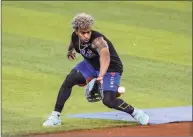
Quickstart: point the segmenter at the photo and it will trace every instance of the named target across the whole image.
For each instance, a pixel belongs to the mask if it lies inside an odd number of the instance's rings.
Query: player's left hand
[[[100,76],[95,80],[98,80],[102,85],[103,81],[103,78],[104,77]]]
[[[70,51],[68,51],[67,56],[68,59],[70,60],[74,60],[76,57],[76,53],[74,49]]]

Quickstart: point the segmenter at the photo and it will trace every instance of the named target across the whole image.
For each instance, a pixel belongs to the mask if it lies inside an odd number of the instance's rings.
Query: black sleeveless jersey
[[[91,66],[97,70],[101,69],[100,68],[100,66],[99,55],[97,51],[91,47],[91,44],[94,39],[102,36],[107,43],[109,48],[110,56],[110,64],[108,69],[107,72],[119,72],[121,75],[123,71],[123,66],[121,61],[112,43],[102,34],[96,31],[92,30],[91,34],[91,38],[90,39],[85,45],[81,45],[78,37],[74,31],[72,34],[72,38],[71,36],[72,42],[73,44],[76,51],[76,52],[80,53],[83,57],[85,59],[91,64]]]

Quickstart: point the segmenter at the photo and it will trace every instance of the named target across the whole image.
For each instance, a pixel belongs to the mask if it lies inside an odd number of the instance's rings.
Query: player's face
[[[78,29],[76,32],[76,33],[79,37],[82,43],[83,42],[84,43],[89,41],[91,36],[91,28],[87,28],[89,29]]]

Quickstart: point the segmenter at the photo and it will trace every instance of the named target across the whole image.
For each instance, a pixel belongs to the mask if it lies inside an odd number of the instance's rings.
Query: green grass
[[[188,105],[192,104],[192,40],[192,9],[190,2],[163,2],[162,5],[155,2],[110,2],[107,9],[107,2],[42,2],[4,2],[2,4],[2,135],[9,135],[54,132],[101,127],[130,125],[131,123],[121,121],[80,119],[70,119],[66,117],[67,114],[99,112],[113,111],[103,106],[101,102],[92,104],[87,102],[84,96],[84,89],[79,87],[74,87],[72,94],[65,106],[62,115],[62,120],[64,123],[60,128],[46,128],[42,127],[42,123],[47,117],[53,109],[56,99],[58,90],[66,75],[74,65],[83,59],[80,56],[73,62],[66,60],[66,50],[72,30],[70,25],[72,17],[78,12],[87,12],[91,14],[95,17],[96,21],[94,28],[105,34],[114,44],[124,64],[124,71],[121,84],[125,86],[127,91],[122,98],[126,101],[140,108],[147,108],[164,107]],[[86,5],[87,8],[83,11],[82,8]]]

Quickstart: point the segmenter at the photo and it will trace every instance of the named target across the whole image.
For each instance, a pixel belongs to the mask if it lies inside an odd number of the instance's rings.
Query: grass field
[[[191,2],[74,2],[21,2],[7,2],[3,1],[2,4],[2,135],[9,135],[63,131],[98,127],[119,126],[133,124],[120,121],[101,120],[69,119],[65,117],[68,114],[89,112],[94,112],[113,111],[104,106],[100,103],[88,103],[84,97],[84,89],[79,87],[74,87],[72,95],[66,104],[62,115],[63,125],[58,128],[46,128],[42,127],[42,123],[47,117],[53,109],[58,91],[66,75],[75,64],[82,60],[81,55],[73,62],[66,60],[66,51],[72,30],[71,25],[71,20],[76,13],[81,12],[86,12],[94,16],[96,21],[94,29],[102,32],[113,42],[124,64],[124,71],[121,84],[125,86],[127,91],[122,98],[129,103],[140,108],[147,108],[177,106],[188,105],[192,105],[192,11]]]

